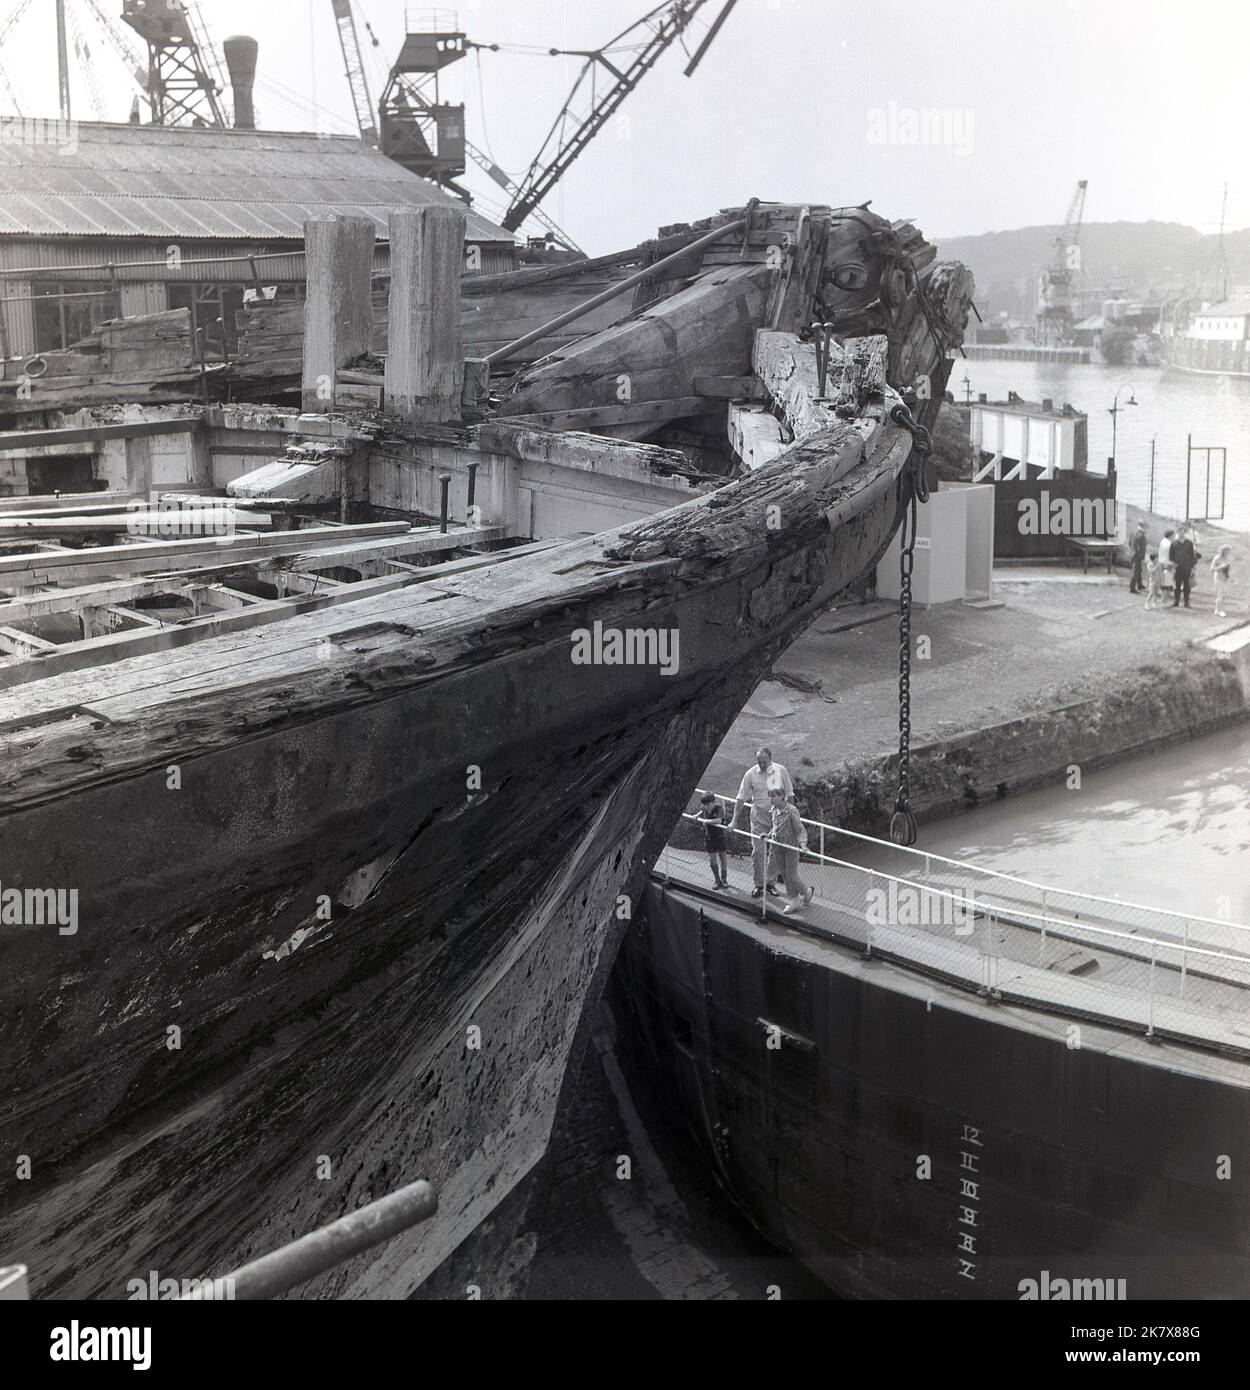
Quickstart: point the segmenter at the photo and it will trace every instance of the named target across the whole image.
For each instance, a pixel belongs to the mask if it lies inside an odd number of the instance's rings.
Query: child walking
[[[1162,608],[1163,604],[1162,584],[1164,567],[1158,558],[1157,553],[1151,553],[1148,560],[1147,569],[1147,597],[1145,606],[1147,610]]]
[[[1212,561],[1211,567],[1214,579],[1215,593],[1215,616],[1226,617],[1224,609],[1225,590],[1231,579],[1231,545],[1223,544]]]
[[[705,845],[717,889],[727,888],[727,836],[724,811],[716,797],[709,792],[701,797],[699,819],[704,823]]]
[[[804,884],[798,873],[800,850],[806,843],[806,834],[797,807],[786,801],[784,788],[769,788],[774,862],[779,866],[790,901],[783,910],[784,915],[793,915],[801,912],[811,903],[815,889]]]

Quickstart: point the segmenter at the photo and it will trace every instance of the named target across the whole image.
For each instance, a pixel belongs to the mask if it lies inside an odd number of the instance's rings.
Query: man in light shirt
[[[752,835],[753,897],[759,897],[766,891],[772,895],[778,895],[776,887],[767,883],[769,851],[767,840],[772,830],[772,815],[768,792],[773,786],[784,790],[786,802],[792,801],[794,794],[792,781],[786,767],[772,761],[771,750],[763,746],[756,753],[756,762],[746,770],[738,792],[730,825],[736,830],[743,805],[750,804],[750,827]]]

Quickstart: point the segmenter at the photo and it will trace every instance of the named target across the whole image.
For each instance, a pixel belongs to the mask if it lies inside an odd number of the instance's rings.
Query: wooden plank
[[[305,530],[227,538],[208,544],[198,540],[161,542],[154,546],[141,543],[67,551],[63,553],[31,552],[13,556],[0,556],[0,575],[36,573],[53,576],[81,571],[98,576],[177,569],[198,564],[224,566],[241,552],[263,556],[298,553],[325,545],[343,544],[348,539],[367,539],[401,535],[411,529],[406,522],[361,524],[356,526],[312,527]]]
[[[146,497],[127,492],[100,493],[63,495],[59,497],[48,495],[36,495],[0,499],[0,518],[5,520],[29,517],[47,517],[123,511],[131,502],[146,501]]]
[[[388,594],[396,590],[477,569],[486,568],[551,549],[560,542],[542,541],[519,547],[432,565],[412,573],[386,575],[352,584],[325,585],[321,592],[290,599],[260,600],[252,606],[204,616],[158,630],[126,631],[70,644],[44,644],[53,650],[37,659],[0,666],[0,689],[20,686],[60,674],[85,671],[138,656],[169,651],[317,611]],[[108,697],[109,686],[99,678],[83,677],[92,683],[82,691],[82,700]],[[264,657],[278,659],[287,648],[278,642],[267,646]],[[300,650],[318,639],[301,635],[288,645]],[[256,660],[254,648],[237,657],[249,665]],[[163,672],[173,680],[180,669],[170,664]]]
[[[350,567],[362,562],[395,559],[405,556],[435,553],[505,539],[507,529],[501,525],[440,532],[435,528],[424,534],[390,540],[366,541],[319,549],[314,552],[297,555],[289,564],[290,569],[296,571],[310,571],[341,566]]]
[[[738,376],[695,376],[694,381],[694,391],[696,395],[718,399],[755,401],[763,398],[764,392],[759,379],[753,375],[740,375]]]
[[[217,506],[164,507],[159,509],[135,508],[125,511],[90,512],[85,515],[42,516],[10,518],[0,517],[0,537],[15,537],[25,535],[77,535],[99,532],[122,532],[140,536],[148,535],[161,539],[179,534],[203,540],[230,533],[229,529],[241,523],[248,528],[266,527],[272,524],[273,517],[253,508],[233,508],[228,498],[222,498]]]
[[[0,650],[8,654],[23,657],[37,655],[57,650],[56,644],[8,626],[0,626]]]
[[[626,403],[553,411],[501,416],[507,422],[529,424],[552,430],[590,430],[597,426],[661,423],[668,420],[707,413],[718,408],[700,395],[667,400],[637,401]]]
[[[132,602],[159,594],[175,594],[183,591],[180,582],[163,579],[144,579],[120,582],[114,581],[43,592],[0,602],[0,623],[13,623],[53,613],[75,612],[85,607],[107,607],[117,603]]]
[[[62,444],[100,442],[111,439],[127,439],[169,434],[196,432],[202,422],[202,412],[184,417],[79,427],[70,427],[0,433],[0,451],[13,450],[24,450]],[[74,494],[94,499],[102,494]],[[5,499],[5,504],[16,499]]]

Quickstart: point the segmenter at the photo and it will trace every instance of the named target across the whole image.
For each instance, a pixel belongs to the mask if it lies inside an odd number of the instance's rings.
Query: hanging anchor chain
[[[890,837],[897,844],[907,846],[914,844],[917,837],[917,824],[910,806],[910,706],[912,578],[917,528],[917,505],[928,500],[927,460],[933,449],[930,432],[915,421],[907,404],[898,404],[890,412],[890,418],[913,436],[913,444],[907,465],[900,478],[900,507],[903,513],[899,563],[900,589],[899,625],[899,739],[898,790],[890,826]]]

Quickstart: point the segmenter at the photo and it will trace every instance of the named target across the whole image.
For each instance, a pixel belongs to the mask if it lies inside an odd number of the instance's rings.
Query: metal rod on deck
[[[479,466],[477,462],[471,462],[467,465],[468,471],[466,514],[466,524],[473,524],[471,514],[474,506],[475,494],[476,473]]]
[[[451,480],[451,474],[441,474],[439,478],[441,495],[440,500],[440,532],[445,534],[448,530],[449,502],[449,488]]]
[[[232,1295],[235,1300],[261,1300],[274,1298],[433,1216],[438,1210],[437,1195],[427,1181],[419,1180],[359,1209],[271,1253],[238,1268],[226,1278],[232,1281]],[[201,1291],[187,1295],[187,1301],[204,1301]]]
[[[205,406],[209,405],[209,395],[207,369],[205,328],[197,327],[195,336],[199,365],[202,399]]]
[[[1187,973],[1187,955],[1189,936],[1189,918],[1184,919],[1179,995],[1183,1000],[1184,996]]]
[[[746,227],[746,218],[741,218],[721,225],[676,252],[637,272],[590,299],[487,355],[483,360],[491,367],[513,356],[519,351],[645,281],[715,242]]]
[[[1148,1011],[1148,1025],[1146,1035],[1148,1039],[1153,1037],[1154,1031],[1153,1024],[1155,968],[1157,955],[1158,941],[1153,941],[1152,946],[1152,952],[1150,965]]]

